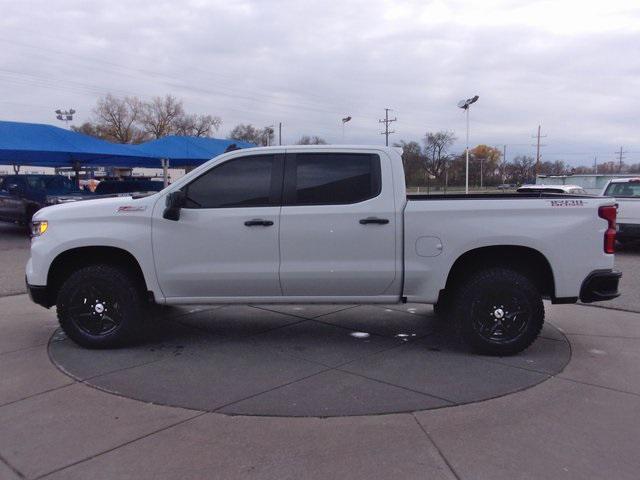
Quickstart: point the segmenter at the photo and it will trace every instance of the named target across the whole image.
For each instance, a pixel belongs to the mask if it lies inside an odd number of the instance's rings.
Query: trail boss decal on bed
[[[585,206],[585,202],[582,200],[550,200],[550,206],[555,207],[580,207]]]

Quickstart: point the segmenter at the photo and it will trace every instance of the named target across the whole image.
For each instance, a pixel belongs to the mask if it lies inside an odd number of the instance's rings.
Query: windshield
[[[60,175],[56,175],[51,177],[47,177],[45,180],[46,189],[51,191],[68,192],[74,192],[77,190],[73,181],[67,177]]]
[[[67,177],[60,175],[25,175],[24,177],[29,188],[35,190],[43,190],[50,194],[54,194],[75,193],[77,190],[72,180]]]
[[[635,197],[640,198],[640,183],[610,183],[607,188],[604,194],[606,196],[631,198]]]

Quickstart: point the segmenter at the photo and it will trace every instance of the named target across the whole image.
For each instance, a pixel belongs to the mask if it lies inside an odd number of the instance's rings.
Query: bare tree
[[[402,158],[407,185],[412,186],[421,185],[425,177],[425,159],[420,146],[416,141],[412,141],[406,142],[403,140],[394,144],[395,147],[400,147],[403,149]]]
[[[312,136],[304,135],[298,140],[297,144],[300,145],[324,145],[328,143],[322,138],[318,136]]]
[[[257,145],[263,145],[263,146],[272,144],[274,136],[274,129],[270,127],[266,127],[262,129],[255,127],[250,124],[238,124],[229,134],[228,138],[253,143]]]
[[[521,184],[531,180],[535,177],[534,170],[535,164],[536,162],[534,158],[529,156],[516,156],[509,165],[508,170],[509,175],[516,183]]]
[[[427,132],[424,139],[424,143],[425,169],[427,173],[437,178],[441,178],[445,171],[449,158],[449,150],[456,139],[454,133],[449,131],[441,131],[437,132]]]
[[[121,100],[109,94],[106,97],[99,99],[97,105],[93,110],[94,118],[95,132],[102,138],[119,143],[137,143],[143,140],[144,134],[137,125],[141,115],[142,109],[142,104],[138,98],[134,97],[126,97]],[[88,126],[84,126],[85,131],[91,130]]]
[[[217,131],[222,123],[221,117],[206,115],[184,114],[174,120],[173,130],[176,135],[186,136],[205,137],[211,136],[214,131]]]
[[[161,138],[176,132],[175,124],[177,120],[184,116],[184,109],[181,101],[170,95],[163,97],[155,97],[149,102],[145,102],[140,121],[143,131],[152,138]]]

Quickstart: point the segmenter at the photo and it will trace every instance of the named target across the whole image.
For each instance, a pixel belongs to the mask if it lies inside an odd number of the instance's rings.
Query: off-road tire
[[[505,267],[494,267],[479,271],[458,285],[451,303],[451,312],[462,340],[475,351],[482,354],[497,356],[513,355],[526,349],[533,343],[541,331],[544,321],[544,308],[541,295],[536,286],[527,276]]]
[[[134,343],[140,336],[144,328],[148,308],[144,290],[130,273],[126,269],[108,265],[90,265],[76,270],[62,284],[57,295],[57,312],[60,325],[67,336],[83,347],[95,349],[118,347]]]

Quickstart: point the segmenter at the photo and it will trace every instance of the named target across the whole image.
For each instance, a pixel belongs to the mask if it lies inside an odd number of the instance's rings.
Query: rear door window
[[[286,176],[287,188],[287,205],[317,205],[350,204],[361,202],[379,195],[381,190],[380,167],[380,160],[378,155],[367,154],[335,153],[306,153],[290,155],[287,160],[287,172]]]

